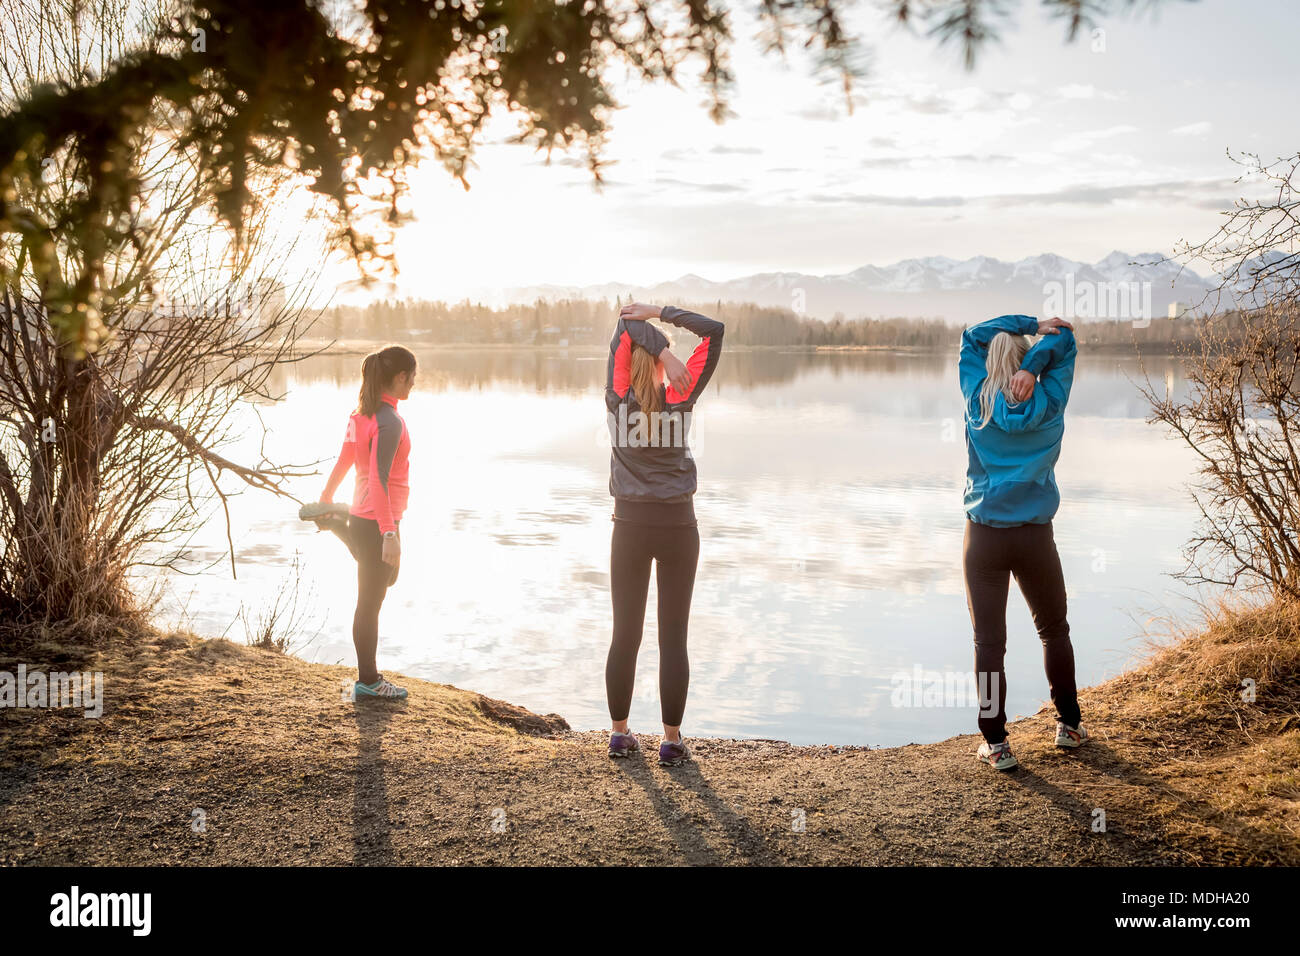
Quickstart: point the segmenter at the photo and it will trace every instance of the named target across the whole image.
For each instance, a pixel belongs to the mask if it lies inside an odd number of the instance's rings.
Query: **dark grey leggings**
[[[382,534],[376,521],[351,515],[346,524],[341,521],[331,523],[330,528],[349,548],[358,564],[358,594],[353,623],[353,637],[358,663],[358,679],[364,684],[372,684],[379,679],[377,664],[378,617],[388,589],[396,580],[399,569],[382,562]]]
[[[675,526],[655,526],[615,520],[611,546],[611,589],[613,608],[613,636],[606,664],[607,699],[612,720],[626,720],[630,711],[637,657],[642,635],[652,560],[655,564],[658,599],[659,684],[662,720],[669,726],[681,726],[689,681],[687,646],[688,621],[700,546],[699,532],[695,525]]]
[[[1051,523],[999,528],[966,521],[963,564],[969,609],[974,630],[976,678],[981,694],[980,731],[990,744],[1006,740],[1006,679],[1004,664],[1007,638],[1006,611],[1010,578],[1013,574],[1030,609],[1043,647],[1044,664],[1057,719],[1076,727],[1080,721],[1072,647],[1069,634],[1065,585]],[[992,692],[997,690],[996,712],[992,706]]]

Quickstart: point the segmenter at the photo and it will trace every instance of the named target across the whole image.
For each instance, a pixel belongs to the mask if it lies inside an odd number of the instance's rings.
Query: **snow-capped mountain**
[[[1091,264],[1048,253],[1010,262],[982,255],[961,261],[941,256],[906,259],[887,266],[867,265],[844,274],[815,276],[796,272],[761,273],[724,281],[712,281],[694,274],[649,286],[613,282],[583,287],[539,286],[507,290],[508,300],[518,302],[566,298],[609,299],[630,297],[659,302],[705,303],[719,300],[791,308],[816,318],[879,316],[936,317],[964,323],[1007,312],[1034,314],[1063,311],[1054,305],[1064,299],[1067,313],[1075,302],[1082,306],[1085,295],[1104,302],[1117,286],[1125,286],[1149,306],[1152,317],[1166,316],[1170,303],[1197,304],[1215,284],[1157,253],[1129,254],[1118,250]]]

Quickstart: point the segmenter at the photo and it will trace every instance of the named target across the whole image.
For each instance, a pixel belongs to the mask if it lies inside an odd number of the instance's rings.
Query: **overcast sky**
[[[1206,238],[1216,227],[1217,213],[1242,191],[1225,150],[1258,152],[1265,161],[1300,150],[1294,114],[1300,5],[1292,0],[1166,0],[1154,12],[1109,19],[1100,44],[1086,36],[1066,46],[1063,29],[1027,1],[999,44],[987,45],[973,73],[962,69],[958,51],[870,18],[858,18],[874,50],[869,74],[858,86],[851,116],[840,90],[815,78],[804,63],[760,56],[744,20],[736,19],[734,118],[719,126],[709,121],[699,89],[624,86],[608,149],[608,183],[599,192],[578,162],[557,156],[549,166],[526,146],[489,145],[480,150],[468,194],[436,167],[414,173],[412,197],[417,219],[399,238],[399,295],[452,299],[530,284],[650,283],[693,272],[714,280],[773,270],[833,273],[925,255],[1016,259],[1046,251],[1092,262],[1113,250],[1169,252],[1179,239]]]

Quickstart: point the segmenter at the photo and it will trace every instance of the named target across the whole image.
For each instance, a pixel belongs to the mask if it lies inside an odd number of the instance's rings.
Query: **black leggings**
[[[353,624],[353,638],[357,656],[359,681],[371,685],[380,678],[377,667],[378,617],[388,589],[396,580],[399,569],[382,562],[382,533],[376,521],[351,515],[344,529],[341,522],[332,529],[348,546],[358,564],[358,595]]]
[[[1073,654],[1069,633],[1064,579],[1051,523],[999,528],[966,521],[963,561],[968,603],[974,631],[976,676],[981,698],[979,729],[989,744],[1006,740],[1006,682],[1004,663],[1007,637],[1006,612],[1010,575],[1014,575],[1029,608],[1043,646],[1045,670],[1058,719],[1074,727],[1080,723]],[[998,694],[996,713],[992,713],[992,692]]]
[[[612,720],[626,720],[630,711],[638,651],[642,636],[652,559],[656,565],[658,601],[659,680],[662,722],[673,727],[682,725],[689,679],[687,648],[688,621],[700,546],[699,532],[695,525],[657,526],[615,520],[611,546],[611,589],[613,608],[613,635],[606,666],[607,699]]]

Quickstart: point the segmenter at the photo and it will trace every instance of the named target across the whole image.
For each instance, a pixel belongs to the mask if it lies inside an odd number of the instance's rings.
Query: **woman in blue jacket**
[[[1054,542],[1052,521],[1061,500],[1052,471],[1060,453],[1064,413],[1072,384],[1076,346],[1071,324],[1056,318],[1041,322],[1025,315],[1004,315],[969,328],[963,332],[959,367],[960,381],[966,405],[967,480],[965,490],[966,522],[963,567],[975,642],[975,669],[981,700],[979,727],[985,739],[977,755],[999,771],[1017,766],[1007,740],[1005,705],[1006,606],[1010,579],[1013,574],[1030,609],[1044,649],[1044,664],[1057,717],[1055,745],[1076,748],[1087,739],[1079,711],[1062,567]],[[1032,348],[1027,336],[1035,334],[1043,336]]]

